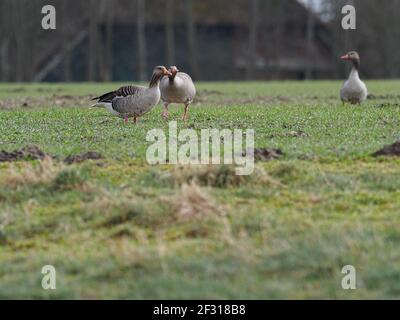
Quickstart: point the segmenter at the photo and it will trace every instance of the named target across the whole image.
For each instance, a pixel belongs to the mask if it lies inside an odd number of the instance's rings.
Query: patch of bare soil
[[[46,87],[46,88],[39,87],[35,90],[38,92],[48,92],[46,93],[53,92],[62,92],[63,90],[63,88],[61,87],[54,88],[50,88]]]
[[[197,93],[195,100],[195,103],[208,103],[225,105],[238,104],[263,104],[282,103],[289,102],[294,99],[289,97],[283,96],[250,96],[246,93],[239,93],[240,97],[232,97],[228,94],[224,94],[223,92],[215,90],[202,90]]]
[[[400,140],[391,145],[388,145],[379,150],[372,154],[372,156],[376,157],[381,156],[400,156]]]
[[[55,95],[55,94],[51,96],[30,97],[26,97],[10,98],[0,99],[0,109],[9,110],[20,107],[25,107],[29,108],[40,107],[48,105],[64,107],[91,106],[90,100],[92,97],[92,95],[79,96],[65,95]]]
[[[304,98],[304,99],[315,100],[337,100],[339,99],[338,96],[334,95],[331,95],[324,97],[319,96],[315,95],[310,95],[312,96],[307,95],[303,97]],[[301,97],[298,98],[303,98]]]
[[[301,130],[297,131],[293,130],[294,131],[289,131],[291,132],[287,133],[287,136],[292,137],[306,137],[308,136],[305,132]]]
[[[222,95],[223,93],[223,92],[216,90],[209,90],[205,89],[205,90],[200,91],[200,94],[203,95]]]
[[[202,103],[206,102],[215,101],[215,96],[219,96],[223,95],[223,93],[219,91],[215,90],[206,90],[208,89],[204,90],[198,91],[194,100],[194,103]]]
[[[37,147],[38,146],[27,146],[10,152],[4,151],[0,151],[0,162],[7,162],[23,160],[28,160],[43,159],[48,155]]]
[[[15,88],[3,89],[0,91],[4,92],[11,93],[16,93],[25,92],[26,90],[25,88],[21,87],[17,87]]]
[[[400,95],[396,94],[378,95],[370,94],[369,93],[367,98],[370,100],[391,100],[400,99]]]
[[[400,105],[396,103],[387,102],[383,102],[385,103],[381,103],[377,105],[376,104],[376,108],[385,108],[396,107]]]
[[[283,156],[284,154],[281,149],[267,148],[254,148],[256,149],[251,149],[247,150],[247,154],[252,155],[254,155],[254,159],[257,161],[268,161],[272,160],[277,159]]]
[[[81,154],[71,155],[64,159],[64,162],[68,164],[79,163],[83,162],[87,160],[98,160],[103,159],[103,157],[100,153],[93,151],[89,151]]]
[[[0,151],[0,162],[10,162],[24,160],[42,160],[46,158],[59,159],[59,156],[52,156],[46,153],[40,149],[35,145],[25,146],[25,147],[8,152],[9,151]],[[69,156],[64,159],[64,162],[67,164],[79,163],[83,162],[87,160],[99,160],[104,158],[100,153],[93,151],[87,151],[89,152]],[[101,163],[98,163],[99,166],[105,166]]]
[[[224,100],[225,103],[230,104],[264,104],[268,105],[275,104],[284,103],[288,103],[294,100],[293,98],[282,96],[257,96],[255,97],[251,97],[240,99],[232,99]]]

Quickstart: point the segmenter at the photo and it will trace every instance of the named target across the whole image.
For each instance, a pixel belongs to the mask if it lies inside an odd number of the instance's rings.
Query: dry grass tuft
[[[236,187],[248,184],[252,184],[275,185],[279,183],[268,175],[262,167],[256,167],[254,171],[251,175],[245,176],[236,175],[234,165],[201,165],[191,166],[187,165],[185,166],[178,166],[161,178],[177,186],[194,183],[201,186],[205,186],[221,188]]]
[[[127,229],[121,228],[123,234],[126,230],[127,235],[130,233],[130,227],[155,227],[163,223],[165,219],[160,212],[162,213],[162,207],[158,206],[155,208],[154,201],[147,200],[137,197],[134,193],[129,190],[122,190],[117,193],[112,193],[104,189],[98,189],[94,200],[85,205],[85,210],[84,220],[93,221],[94,225],[100,228],[107,227],[105,228],[124,226],[130,226],[129,228]]]
[[[80,169],[67,167],[64,163],[54,161],[51,157],[46,156],[43,160],[40,160],[36,163],[25,162],[22,164],[12,164],[0,177],[0,184],[9,188],[16,189],[28,186],[45,185],[52,191],[66,191],[76,189],[78,189],[84,192],[90,192],[93,190],[93,186],[86,182],[87,179],[85,171]]]
[[[24,167],[20,168],[16,165],[12,165],[6,170],[2,176],[1,180],[3,184],[11,188],[16,188],[27,185],[34,185],[42,183],[47,183],[53,180],[57,175],[64,167],[63,164],[58,163],[54,163],[53,159],[47,156],[42,160],[39,161],[38,164],[34,165],[30,163],[24,163]]]
[[[182,221],[191,220],[189,221],[197,220],[201,220],[208,217],[222,216],[224,215],[224,211],[222,207],[216,204],[215,200],[203,189],[194,183],[188,184],[183,184],[179,193],[175,196],[174,201],[175,214],[177,219]]]

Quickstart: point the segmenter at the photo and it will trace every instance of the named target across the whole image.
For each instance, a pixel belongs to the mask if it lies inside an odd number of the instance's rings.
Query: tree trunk
[[[111,0],[107,0],[107,7],[105,34],[104,59],[104,63],[102,67],[102,80],[107,82],[112,81],[112,76],[113,54],[113,37],[114,9],[114,4]]]
[[[1,81],[8,81],[9,79],[9,65],[10,65],[8,52],[9,54],[9,40],[8,38],[4,38],[1,45],[0,60],[0,69]]]
[[[166,3],[166,19],[165,23],[166,41],[166,59],[168,66],[175,65],[175,48],[174,44],[175,40],[174,28],[174,24],[173,20],[174,16],[174,0],[167,0]]]
[[[69,44],[71,40],[70,38],[71,36],[72,31],[70,25],[71,24],[65,23],[63,25],[63,45],[62,43],[63,49],[63,54],[64,58],[63,65],[63,81],[65,82],[69,82],[72,80],[71,59],[71,53],[69,49]],[[62,8],[64,12],[68,12],[68,7],[70,4],[66,2],[63,2],[63,4]]]
[[[24,81],[24,73],[25,43],[24,39],[25,33],[25,29],[22,16],[23,12],[23,5],[25,4],[20,1],[12,2],[12,9],[11,14],[13,14],[12,25],[12,31],[15,42],[15,55],[16,55],[14,71],[14,80],[18,82]]]
[[[16,70],[15,78],[17,82],[23,82],[25,79],[24,69],[25,63],[25,48],[24,33],[25,33],[22,29],[18,31],[17,30],[16,39],[16,51],[17,55]],[[19,18],[18,21],[22,22]],[[19,15],[21,14],[20,12]]]
[[[400,4],[398,0],[392,0],[387,2],[387,6],[384,11],[384,16],[388,18],[384,20],[383,28],[384,32],[382,37],[384,41],[383,48],[385,52],[383,61],[385,64],[386,69],[386,73],[389,78],[395,78],[398,73],[399,67],[399,54],[393,54],[394,52],[398,52],[399,47],[398,43],[399,35],[400,35],[398,23],[398,19],[400,11]],[[377,2],[376,6],[377,6],[376,10],[382,10]]]
[[[140,81],[146,81],[147,77],[146,68],[146,46],[145,23],[145,0],[137,0],[137,31],[138,51],[139,73],[139,77]]]
[[[98,4],[96,0],[89,0],[89,12],[91,12],[89,20],[89,40],[88,63],[87,61],[88,69],[88,81],[97,81],[97,71],[98,61],[99,49],[98,18],[99,13],[98,8]]]
[[[394,33],[392,37],[393,40],[396,39],[396,41],[393,41],[394,49],[393,53],[394,52],[398,52],[400,47],[398,41],[400,37],[400,29],[398,25],[398,18],[400,14],[400,1],[395,0],[397,1],[391,0],[395,2],[393,4],[394,6],[393,11],[396,18],[393,22],[394,29],[393,27],[393,29]],[[392,54],[392,58],[394,59],[392,67],[392,77],[397,79],[400,75],[400,55],[398,54]]]
[[[37,23],[32,16],[32,12],[34,12],[36,7],[35,1],[25,1],[23,11],[23,22],[26,26],[26,30],[24,34],[25,49],[24,50],[24,81],[32,81],[35,71],[35,63],[34,59],[36,56],[36,50],[38,35],[38,28],[34,28],[37,24]]]
[[[65,38],[63,46],[64,55],[63,76],[63,80],[64,82],[68,82],[72,81],[71,58],[71,52],[70,52],[67,40]]]
[[[258,20],[259,0],[251,0],[250,8],[249,23],[249,49],[247,67],[247,80],[253,80],[255,76],[256,63],[257,57],[257,36]]]
[[[0,47],[0,80],[5,82],[10,80],[9,77],[9,70],[11,65],[11,61],[9,61],[10,33],[9,27],[11,24],[11,20],[10,15],[4,15],[3,19],[0,22],[0,40],[1,38]],[[3,0],[0,4],[0,12],[11,12],[10,0]]]
[[[187,27],[187,34],[188,54],[189,64],[193,78],[197,79],[200,77],[197,57],[196,38],[196,31],[194,18],[193,11],[193,0],[185,0],[186,4],[186,11],[187,21],[186,19]]]
[[[314,1],[312,0],[308,0],[308,8],[307,21],[306,42],[306,60],[305,79],[309,80],[310,79],[312,78],[313,62],[314,61],[313,56],[313,44],[314,38],[315,22],[313,10]]]

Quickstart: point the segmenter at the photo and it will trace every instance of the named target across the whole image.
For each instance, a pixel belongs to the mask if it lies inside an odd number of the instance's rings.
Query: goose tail
[[[96,107],[109,109],[111,107],[111,103],[99,102],[97,102],[95,103],[90,106],[91,108],[95,108]]]

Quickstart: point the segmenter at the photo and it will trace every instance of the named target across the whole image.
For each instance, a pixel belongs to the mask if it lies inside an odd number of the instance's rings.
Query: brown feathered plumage
[[[121,97],[126,97],[130,95],[135,95],[135,94],[139,89],[139,87],[131,85],[127,86],[124,86],[114,91],[109,92],[102,95],[91,100],[98,100],[98,102],[112,102],[113,99],[120,96]]]

